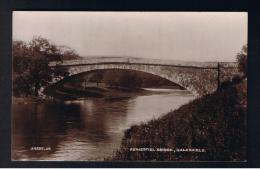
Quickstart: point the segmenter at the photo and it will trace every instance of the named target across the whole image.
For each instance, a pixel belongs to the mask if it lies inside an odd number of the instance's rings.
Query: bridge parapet
[[[68,60],[60,62],[50,62],[49,66],[57,66],[55,65],[63,66],[82,65],[94,64],[111,63],[122,63],[137,64],[141,64],[160,65],[165,65],[180,66],[184,66],[212,68],[216,68],[219,62],[203,62],[187,61],[171,60],[153,59],[143,58],[125,57],[88,57],[90,58],[73,60]],[[224,67],[236,67],[236,63],[234,62],[220,62],[220,64]]]

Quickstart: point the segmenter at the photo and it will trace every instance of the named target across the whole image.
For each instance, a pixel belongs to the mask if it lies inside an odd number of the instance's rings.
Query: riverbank
[[[15,104],[39,103],[46,102],[51,102],[56,101],[60,102],[67,101],[71,100],[71,101],[75,100],[99,98],[109,100],[114,100],[127,99],[138,96],[145,96],[157,94],[165,94],[169,91],[170,94],[172,90],[176,90],[174,89],[162,89],[160,90],[156,88],[147,88],[141,89],[143,88],[130,89],[119,87],[115,88],[111,87],[109,88],[87,87],[85,90],[61,86],[55,86],[53,87],[48,89],[45,93],[47,97],[42,98],[42,97],[35,96],[31,95],[21,97],[13,96],[11,101]],[[176,89],[177,94],[180,91],[189,93],[190,92],[184,90]]]
[[[157,161],[242,161],[246,160],[246,116],[247,94],[247,81],[242,79],[222,84],[219,90],[211,94],[196,99],[174,111],[170,112],[161,118],[152,120],[150,122],[132,126],[131,128],[125,131],[120,149],[116,151],[111,160],[136,161],[144,161],[148,160]],[[156,151],[158,148],[167,149],[173,151]],[[187,152],[181,152],[178,150],[184,150]],[[150,149],[141,149],[139,148],[152,148]]]
[[[29,95],[31,96],[26,96],[20,97],[12,96],[12,104],[22,104],[35,103],[39,103],[52,101],[54,100],[49,99],[45,99],[35,96]]]

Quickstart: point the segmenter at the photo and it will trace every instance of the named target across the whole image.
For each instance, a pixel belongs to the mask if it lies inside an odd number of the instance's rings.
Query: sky
[[[146,58],[165,59],[189,61],[236,61],[236,55],[247,42],[247,12],[53,12],[15,11],[13,14],[13,40],[18,40],[29,41],[35,36],[40,36],[48,39],[57,45],[65,45],[70,47],[76,51],[81,57],[96,56],[128,56]]]

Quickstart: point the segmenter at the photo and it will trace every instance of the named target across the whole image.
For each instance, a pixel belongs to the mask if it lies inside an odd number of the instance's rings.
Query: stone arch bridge
[[[52,62],[48,65],[51,67],[62,67],[66,68],[69,73],[69,77],[77,74],[94,70],[103,69],[126,69],[140,71],[152,74],[164,78],[173,82],[183,87],[191,92],[197,96],[201,96],[213,92],[217,89],[219,83],[231,79],[234,75],[239,74],[238,71],[237,64],[234,62],[198,62],[176,61],[171,60],[149,59],[138,58],[128,57],[92,57],[87,59],[69,60],[61,62]],[[54,77],[52,83],[55,83],[63,79],[65,77]]]

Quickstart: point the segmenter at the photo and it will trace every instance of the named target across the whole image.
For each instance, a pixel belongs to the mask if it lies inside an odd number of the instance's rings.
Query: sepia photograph
[[[12,84],[11,127],[11,161],[105,161],[112,162],[116,161],[197,162],[247,162],[247,74],[248,12],[191,12],[99,11],[12,11]]]

